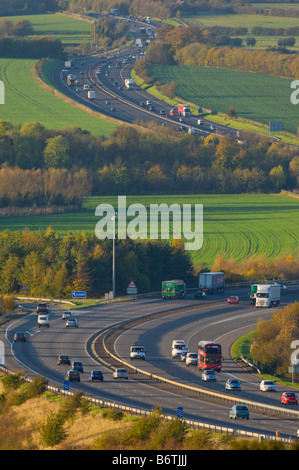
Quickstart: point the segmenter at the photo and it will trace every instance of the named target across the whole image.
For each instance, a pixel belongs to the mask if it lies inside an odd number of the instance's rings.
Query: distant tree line
[[[32,58],[36,59],[45,58],[51,58],[64,59],[65,56],[63,50],[62,44],[59,39],[52,37],[48,37],[34,38],[23,38],[4,37],[0,38],[0,57],[5,58]]]
[[[281,27],[273,28],[275,27],[271,27],[253,26],[250,31],[247,27],[233,27],[225,26],[216,25],[209,27],[204,27],[204,30],[209,32],[215,35],[238,36],[246,36],[250,34],[254,36],[299,36],[299,26],[285,28]]]
[[[146,64],[174,65],[173,64],[193,66],[201,66],[222,67],[237,70],[241,70],[261,73],[289,78],[297,78],[297,73],[299,66],[299,55],[294,53],[286,54],[280,51],[272,51],[250,50],[239,48],[243,41],[238,38],[231,38],[227,36],[215,34],[215,31],[203,30],[199,27],[195,26],[180,28],[175,28],[170,25],[163,25],[158,31],[159,34],[158,39],[149,45],[145,59]],[[294,39],[290,38],[293,41],[289,45],[294,45]]]
[[[39,0],[26,0],[26,2],[23,0],[1,0],[0,5],[0,16],[12,16],[32,14],[40,14],[49,12],[53,12],[58,10],[60,4],[62,5],[63,1],[57,0],[43,0],[42,2]]]
[[[69,233],[64,236],[59,235],[49,227],[45,232],[32,232],[28,230],[12,232],[5,230],[0,232],[0,292],[7,294],[25,294],[22,288],[26,284],[28,288],[28,295],[35,297],[70,298],[73,290],[86,291],[89,298],[99,298],[112,289],[112,240],[105,239],[101,241],[94,234],[76,233]],[[135,241],[127,240],[116,240],[115,254],[117,262],[116,283],[116,295],[125,295],[128,284],[133,278],[139,293],[160,291],[162,281],[176,277],[184,279],[190,285],[194,281],[192,264],[189,253],[177,244],[171,245],[167,242],[155,241]]]
[[[59,205],[80,204],[84,195],[153,194],[186,194],[260,192],[268,192],[299,189],[299,156],[296,148],[276,142],[272,143],[266,138],[243,134],[239,142],[230,136],[219,138],[216,134],[200,140],[191,135],[152,125],[146,133],[129,126],[119,126],[110,137],[96,137],[76,127],[59,131],[47,130],[37,122],[24,123],[20,128],[0,120],[0,206],[5,207],[12,205],[21,206],[34,203],[37,207],[52,204]]]
[[[26,36],[30,35],[34,33],[33,27],[30,21],[26,20],[20,20],[14,23],[11,21],[4,18],[0,18],[0,37],[15,36]]]

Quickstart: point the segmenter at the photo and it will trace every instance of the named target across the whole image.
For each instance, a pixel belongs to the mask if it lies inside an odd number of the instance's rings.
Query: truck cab
[[[145,347],[140,345],[132,345],[130,348],[130,358],[131,360],[138,359],[145,360],[145,356],[146,350],[145,352]]]
[[[281,289],[279,284],[260,284],[262,285],[257,285],[256,299],[255,306],[258,307],[265,307],[270,308],[274,306],[278,306],[280,303],[280,299]]]

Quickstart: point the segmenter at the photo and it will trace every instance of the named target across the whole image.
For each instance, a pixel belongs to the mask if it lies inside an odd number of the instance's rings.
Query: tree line
[[[228,135],[220,138],[216,135],[211,135],[206,138],[196,138],[191,135],[162,127],[150,124],[146,132],[124,125],[119,126],[109,137],[97,137],[79,128],[70,128],[62,130],[47,130],[39,122],[27,122],[20,127],[4,121],[0,121],[0,201],[1,207],[32,205],[40,206],[63,205],[80,205],[84,196],[92,195],[147,194],[211,194],[251,192],[270,192],[283,190],[295,190],[299,188],[299,158],[297,148],[277,142],[271,142],[266,138],[243,133],[239,141]]]
[[[257,329],[250,350],[250,355],[262,370],[265,373],[270,373],[279,376],[290,377],[289,370],[291,363],[291,356],[294,352],[298,360],[298,353],[294,350],[299,348],[292,348],[292,342],[298,340],[299,336],[299,303],[295,302],[277,311],[269,321],[261,319],[258,322]]]
[[[216,34],[212,31],[204,30],[197,26],[193,26],[182,28],[175,28],[170,25],[163,25],[158,31],[158,39],[149,45],[145,59],[146,63],[152,65],[158,64],[161,65],[180,65],[212,67],[222,67],[230,69],[254,72],[296,79],[299,66],[299,55],[294,53],[286,53],[279,51],[248,50],[233,46],[240,46],[241,43],[236,42],[237,38],[233,41],[225,36]]]
[[[24,0],[1,0],[0,5],[0,16],[11,16],[48,13],[50,11],[58,11],[59,5],[63,6],[63,0],[43,0],[42,2],[39,0],[27,0],[24,3]]]
[[[12,232],[5,230],[0,233],[0,293],[26,295],[35,297],[70,298],[73,290],[86,291],[88,298],[100,298],[107,292],[112,291],[112,240],[107,239],[99,241],[94,234],[72,233],[62,236],[49,227],[45,232],[38,231],[32,232],[28,230]],[[160,291],[162,280],[176,278],[182,278],[190,285],[194,281],[192,264],[189,252],[185,251],[179,243],[171,245],[167,242],[157,241],[134,241],[128,239],[115,241],[115,258],[117,262],[116,279],[116,292],[117,296],[126,295],[126,290],[132,278],[138,289],[138,293]],[[28,291],[23,290],[24,284],[28,287]]]
[[[36,59],[47,58],[51,58],[64,59],[65,57],[62,44],[58,38],[45,36],[45,37],[36,38],[36,37],[31,38],[21,37],[4,37],[0,38],[0,57],[5,58],[32,58]]]

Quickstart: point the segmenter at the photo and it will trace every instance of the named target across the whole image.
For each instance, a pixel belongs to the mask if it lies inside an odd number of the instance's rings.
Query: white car
[[[78,326],[78,321],[74,318],[69,318],[66,322],[66,327],[73,327],[77,328]]]
[[[192,365],[198,365],[198,353],[194,352],[190,352],[186,354],[186,359],[185,361],[187,366]]]
[[[201,378],[204,381],[216,381],[217,379],[217,378],[216,374],[214,370],[208,370],[208,369],[203,371]]]
[[[268,392],[274,391],[272,392],[276,392],[276,386],[275,382],[274,382],[270,380],[263,380],[260,384],[260,391],[265,392],[270,391]]]
[[[113,373],[113,379],[121,378],[128,379],[128,373],[126,369],[122,368],[117,368]]]
[[[38,316],[38,321],[37,321],[39,329],[41,327],[45,327],[49,328],[50,325],[49,316],[45,314],[42,314]]]

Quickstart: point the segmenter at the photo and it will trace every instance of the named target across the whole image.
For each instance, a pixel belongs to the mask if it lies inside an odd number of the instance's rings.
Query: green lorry
[[[163,281],[162,284],[162,298],[165,299],[169,299],[184,298],[186,294],[186,285],[184,281],[180,280],[170,280],[168,281]]]

